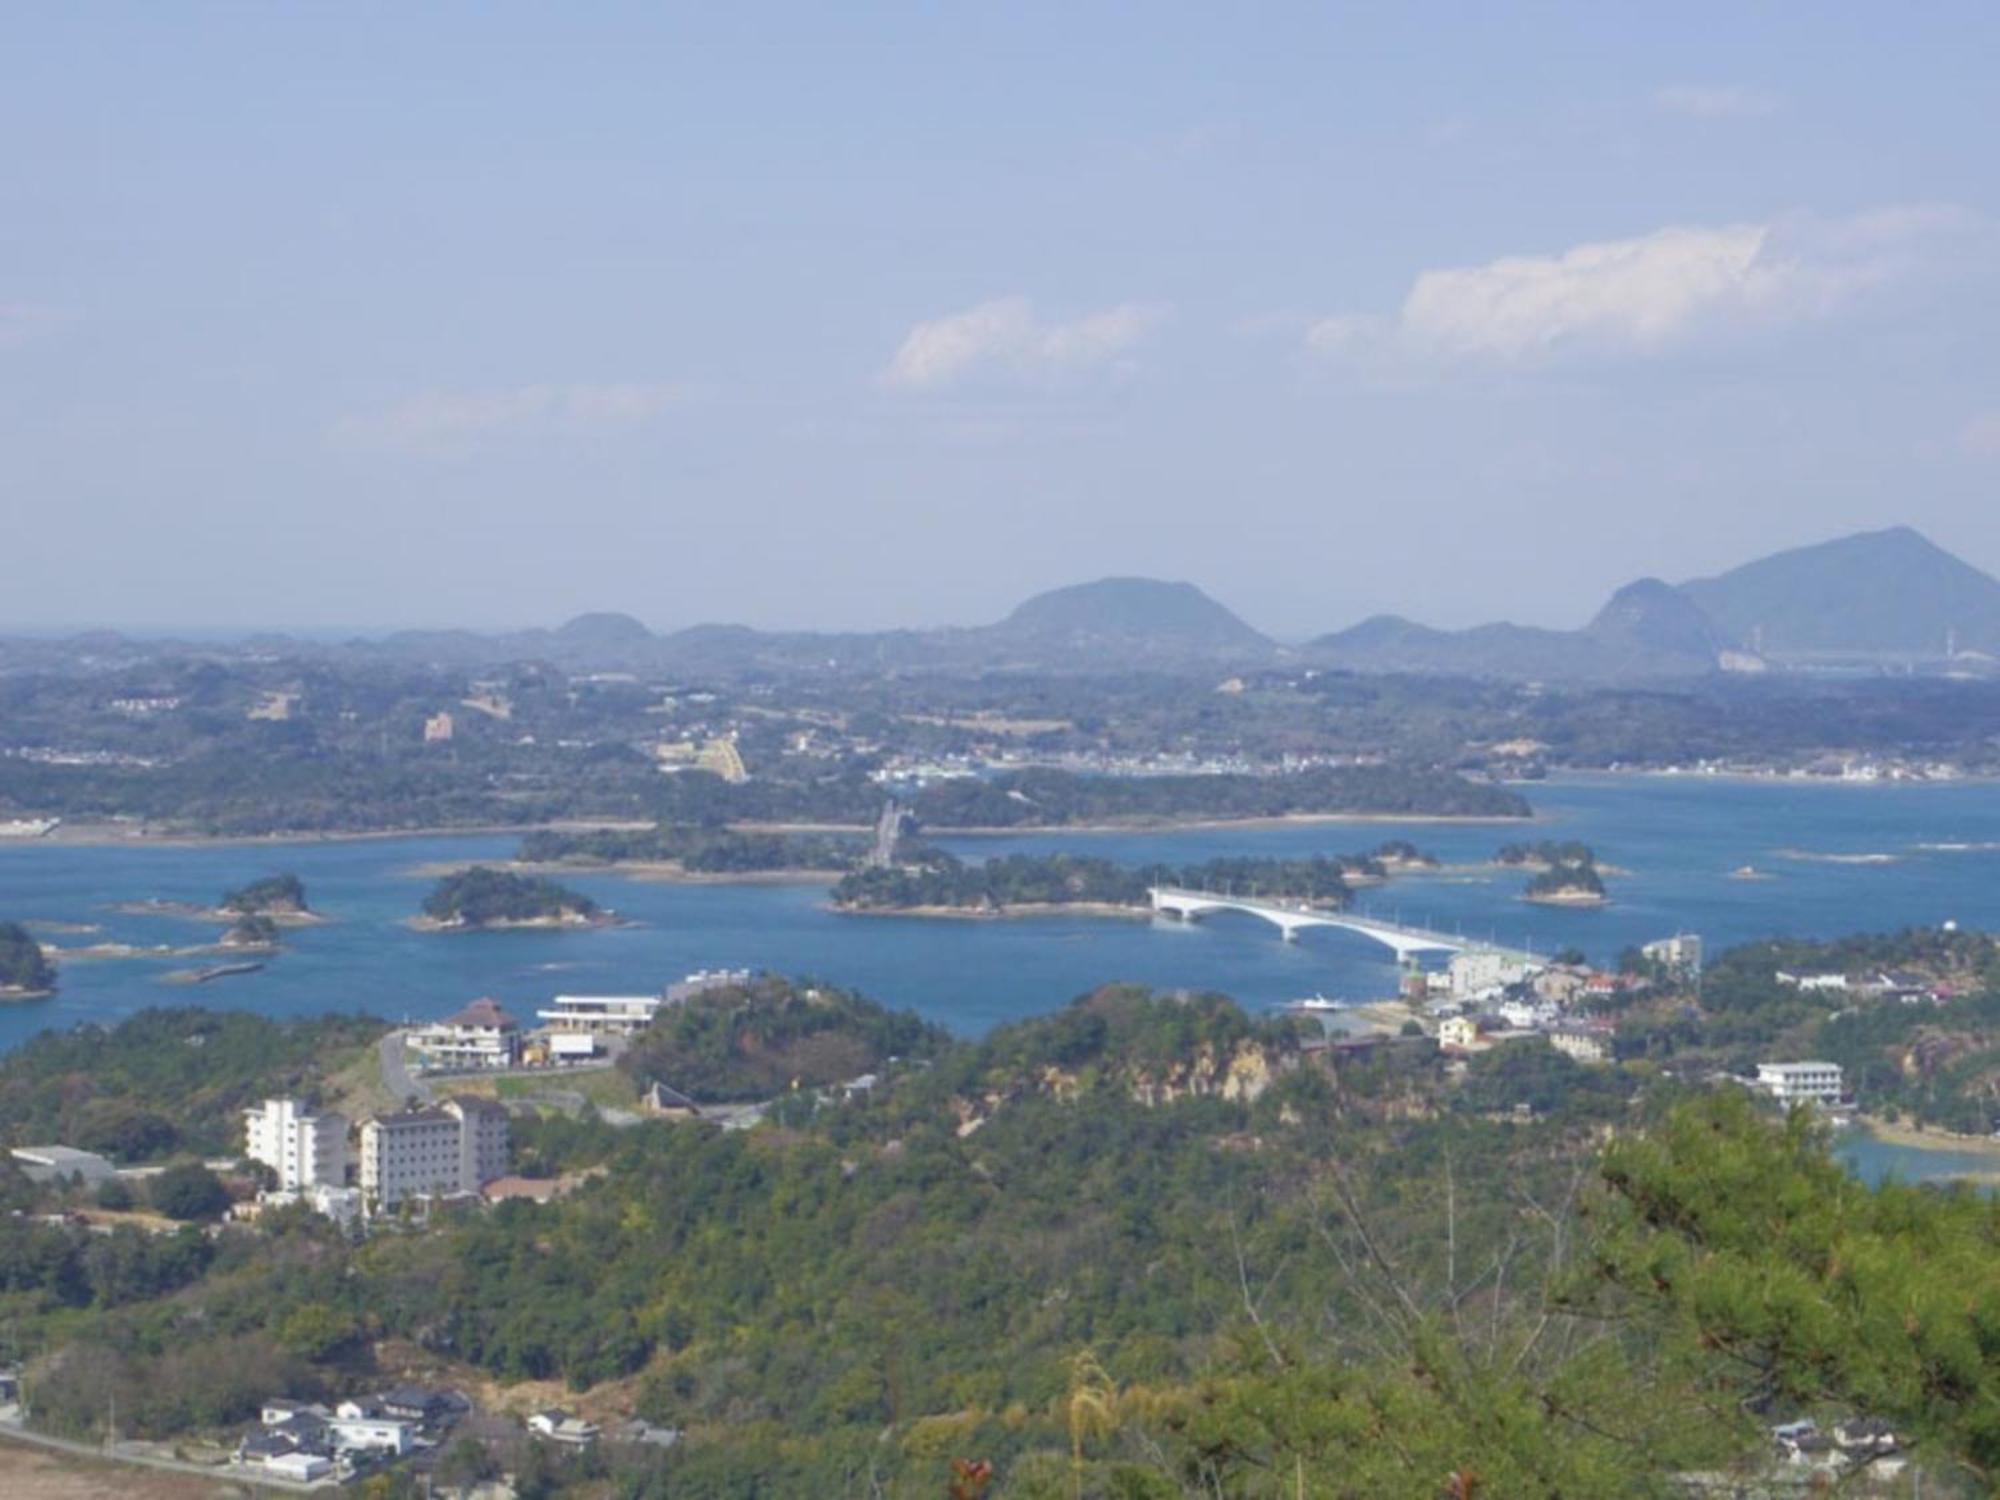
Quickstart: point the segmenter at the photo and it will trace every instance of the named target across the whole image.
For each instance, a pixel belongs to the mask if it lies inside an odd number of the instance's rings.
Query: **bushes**
[[[148,1195],[153,1208],[171,1218],[186,1221],[216,1217],[227,1210],[231,1198],[218,1176],[201,1164],[185,1164],[168,1168],[152,1179],[148,1186]]]

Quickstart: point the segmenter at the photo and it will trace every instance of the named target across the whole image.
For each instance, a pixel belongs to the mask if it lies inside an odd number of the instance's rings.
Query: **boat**
[[[0,838],[32,839],[46,837],[59,826],[62,820],[56,817],[48,818],[17,818],[0,820]]]
[[[1288,1011],[1311,1013],[1323,1013],[1337,1011],[1345,1008],[1345,1002],[1326,998],[1322,995],[1315,994],[1311,997],[1294,1000],[1285,1007]]]

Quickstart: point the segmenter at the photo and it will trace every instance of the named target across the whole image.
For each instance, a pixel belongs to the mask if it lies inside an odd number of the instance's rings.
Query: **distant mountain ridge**
[[[1447,632],[1386,615],[1308,643],[1303,652],[1317,663],[1355,670],[1591,681],[1686,677],[1727,669],[1754,670],[1794,663],[1891,661],[1983,669],[1987,658],[2000,658],[2000,581],[1961,561],[1909,527],[1896,527],[1775,553],[1711,578],[1675,585],[1651,577],[1623,586],[1581,630],[1561,631],[1497,624]]]
[[[535,659],[569,670],[699,675],[766,671],[1249,670],[1291,663],[1330,669],[1578,682],[1636,682],[1768,668],[1889,665],[2000,672],[2000,582],[1901,526],[1782,551],[1708,578],[1675,584],[1647,577],[1620,587],[1586,625],[1567,631],[1499,622],[1450,631],[1386,613],[1291,648],[1264,635],[1192,583],[1113,576],[1037,593],[998,622],[982,626],[851,632],[773,631],[713,622],[658,635],[629,614],[593,611],[556,627],[490,635],[461,630],[408,631],[338,647],[260,638],[259,647],[314,655],[328,650],[474,668]],[[132,647],[120,637],[101,633],[72,643],[102,652]]]
[[[1740,648],[1774,655],[1867,652],[1889,655],[1944,656],[1949,650],[2000,654],[2000,583],[1939,547],[1910,527],[1901,526],[1779,552],[1713,577],[1683,584],[1680,591],[1713,622],[1719,634]]]

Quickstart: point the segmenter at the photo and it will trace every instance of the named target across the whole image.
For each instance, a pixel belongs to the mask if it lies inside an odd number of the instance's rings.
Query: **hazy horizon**
[[[771,5],[714,13],[450,6],[390,13],[122,7],[23,10],[7,19],[0,116],[20,149],[0,169],[12,213],[0,243],[0,469],[13,556],[0,630],[364,634],[409,627],[523,628],[613,609],[663,632],[706,621],[834,630],[991,623],[1032,593],[1113,574],[1189,580],[1271,635],[1297,639],[1391,611],[1435,624],[1582,624],[1625,581],[1708,576],[1775,550],[1905,523],[1986,572],[2000,571],[2000,312],[1990,55],[2000,14],[1962,3],[1903,13],[1700,6],[1636,15],[1574,5],[1513,14],[1278,6],[1241,18],[1198,7],[855,14]]]

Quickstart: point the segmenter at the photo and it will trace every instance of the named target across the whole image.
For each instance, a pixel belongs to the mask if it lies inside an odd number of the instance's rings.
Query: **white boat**
[[[61,818],[17,818],[0,821],[0,838],[30,839],[43,837],[54,831],[61,823]]]
[[[1320,1013],[1337,1011],[1346,1007],[1343,1001],[1329,999],[1317,994],[1311,997],[1295,1000],[1286,1005],[1286,1009],[1298,1012]]]

